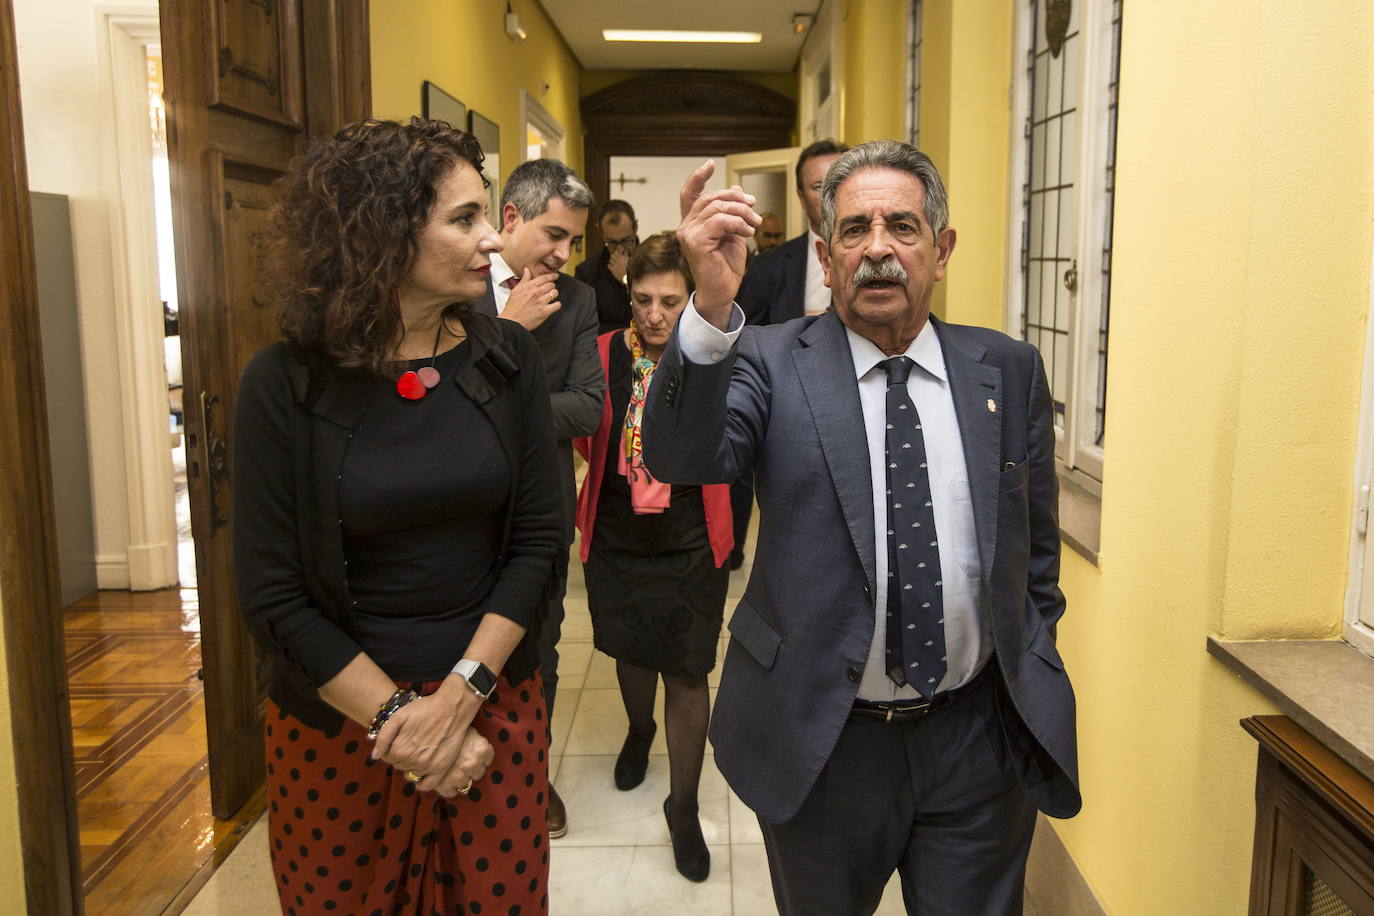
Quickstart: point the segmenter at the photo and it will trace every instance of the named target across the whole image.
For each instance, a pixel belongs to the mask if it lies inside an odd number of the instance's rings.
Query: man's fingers
[[[700,219],[713,207],[719,203],[724,202],[735,204],[744,209],[752,211],[755,199],[738,188],[732,188],[707,193],[700,196],[693,205],[692,210],[684,220],[684,224]]]
[[[715,170],[715,162],[709,159],[691,173],[683,187],[680,193],[680,204],[681,216],[685,218],[702,193],[707,182]]]
[[[738,200],[719,198],[707,203],[699,215],[701,220],[708,221],[718,215],[724,214],[738,217],[748,222],[751,227],[759,224],[762,218],[747,204]]]

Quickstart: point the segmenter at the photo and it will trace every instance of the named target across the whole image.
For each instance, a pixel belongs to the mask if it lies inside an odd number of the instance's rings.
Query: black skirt
[[[709,546],[645,556],[597,547],[595,539],[584,569],[596,648],[615,659],[673,676],[704,677],[714,668],[729,577],[728,564],[717,568]]]

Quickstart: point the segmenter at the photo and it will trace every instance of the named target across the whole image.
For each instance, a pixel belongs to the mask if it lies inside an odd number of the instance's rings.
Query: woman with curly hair
[[[614,658],[629,729],[613,771],[617,788],[629,791],[644,780],[656,727],[653,714],[659,678],[664,684],[670,794],[662,803],[677,868],[688,880],[703,881],[709,876],[710,856],[699,822],[697,797],[709,721],[708,675],[715,663],[730,572],[727,563],[733,543],[729,485],[673,486],[655,481],[644,466],[641,429],[645,400],[656,366],[693,289],[692,275],[674,234],[662,231],[641,243],[627,263],[632,318],[628,328],[601,335],[598,347],[608,384],[601,425],[592,437],[575,441],[590,466],[578,503],[577,523],[582,536],[581,551],[596,648]]]
[[[270,663],[266,738],[272,863],[284,912],[381,914],[544,913],[547,909],[547,733],[532,625],[561,542],[559,483],[550,409],[537,346],[519,325],[474,314],[467,305],[486,288],[490,254],[502,246],[488,219],[481,149],[472,137],[441,122],[413,119],[407,124],[367,119],[313,144],[283,181],[265,238],[270,292],[286,339],[259,352],[244,370],[236,401],[234,546],[240,607]]]

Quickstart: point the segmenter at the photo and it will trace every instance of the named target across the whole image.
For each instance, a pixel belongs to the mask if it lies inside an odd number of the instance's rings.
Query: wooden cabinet
[[[1374,784],[1285,716],[1260,716],[1243,720],[1241,724],[1260,743],[1256,791],[1257,810],[1250,904],[1250,916],[1374,916]]]

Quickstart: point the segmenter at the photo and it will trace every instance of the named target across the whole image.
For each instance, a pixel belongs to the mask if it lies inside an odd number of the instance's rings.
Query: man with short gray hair
[[[491,254],[491,277],[486,294],[473,305],[477,310],[520,323],[532,333],[542,353],[553,411],[555,436],[558,440],[563,492],[565,545],[546,604],[539,641],[546,705],[551,724],[557,687],[558,641],[564,616],[563,597],[566,589],[567,549],[572,543],[576,498],[571,439],[593,435],[601,420],[604,379],[597,351],[597,312],[592,288],[561,272],[584,233],[593,195],[572,169],[557,160],[541,159],[521,164],[511,173],[502,194],[500,225],[503,251]],[[561,836],[567,831],[566,806],[550,784],[549,835]]]
[[[1042,361],[1034,347],[992,330],[943,323],[929,313],[934,287],[945,276],[955,245],[943,182],[928,158],[904,142],[874,140],[838,156],[823,178],[817,251],[835,307],[824,314],[748,328],[736,299],[748,238],[759,221],[752,198],[739,188],[703,193],[711,162],[694,172],[683,191],[684,220],[677,230],[697,285],[654,376],[644,418],[645,460],[656,480],[710,485],[756,469],[761,518],[751,579],[728,624],[731,636],[710,728],[717,767],[761,822],[777,906],[783,915],[873,913],[894,870],[909,913],[1019,914],[1036,808],[1060,818],[1079,811],[1073,693],[1054,639],[1066,603],[1060,590],[1053,410]]]

